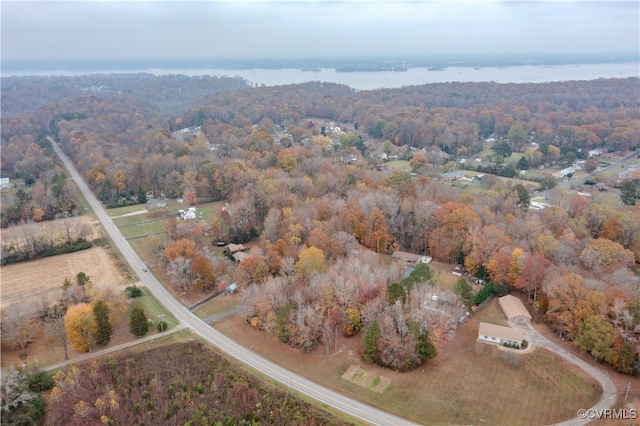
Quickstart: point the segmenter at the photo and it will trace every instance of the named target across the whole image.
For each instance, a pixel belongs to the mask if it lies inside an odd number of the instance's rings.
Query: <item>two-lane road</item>
[[[172,296],[150,272],[144,272],[143,262],[125,239],[68,158],[53,139],[49,138],[53,145],[54,149],[89,203],[108,234],[131,266],[155,297],[171,311],[181,324],[188,327],[194,332],[218,348],[265,375],[318,401],[368,423],[380,425],[407,425],[412,424],[408,420],[395,416],[339,394],[313,382],[263,358],[233,341],[209,326],[190,312]]]

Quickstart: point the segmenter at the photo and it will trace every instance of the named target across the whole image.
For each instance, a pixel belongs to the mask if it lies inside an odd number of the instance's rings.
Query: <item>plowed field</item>
[[[86,250],[12,265],[7,265],[2,267],[0,278],[2,295],[1,300],[1,309],[13,303],[27,299],[34,301],[40,300],[43,296],[53,300],[57,299],[60,288],[66,278],[73,282],[78,272],[83,272],[90,277],[92,284],[97,287],[118,286],[126,284],[126,278],[121,275],[106,250],[100,247],[95,247]]]

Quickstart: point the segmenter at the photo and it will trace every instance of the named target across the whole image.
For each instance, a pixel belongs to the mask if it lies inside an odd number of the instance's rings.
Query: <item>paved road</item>
[[[143,271],[143,262],[124,238],[112,221],[100,203],[90,190],[67,156],[62,151],[56,142],[49,138],[56,152],[67,169],[113,241],[136,273],[156,298],[170,310],[179,322],[218,348],[254,369],[283,384],[318,401],[368,423],[379,425],[408,425],[412,423],[405,419],[390,414],[339,394],[315,383],[259,356],[238,344],[209,326],[193,314],[175,299],[171,295],[151,273]]]
[[[546,348],[582,369],[597,380],[600,384],[603,390],[603,394],[597,404],[592,407],[575,407],[577,408],[600,410],[613,407],[616,401],[616,389],[613,383],[607,374],[572,354],[556,344],[552,342],[542,335],[534,328],[532,324],[528,323],[525,332],[526,340],[530,342],[535,346]],[[562,426],[585,425],[593,419],[583,419],[576,417],[556,425]],[[513,328],[521,328],[520,324],[510,323]]]
[[[572,186],[577,187],[575,186],[584,185],[586,179],[601,172],[604,172],[613,168],[624,164],[632,158],[636,158],[640,155],[640,151],[635,151],[623,158],[615,162],[613,162],[608,166],[601,168],[597,169],[591,173],[589,173],[585,176],[578,179],[572,180],[565,182],[560,182],[559,185],[569,189]]]

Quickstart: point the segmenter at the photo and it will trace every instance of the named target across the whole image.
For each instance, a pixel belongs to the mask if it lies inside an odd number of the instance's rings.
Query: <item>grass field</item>
[[[389,161],[384,164],[394,170],[403,170],[410,171],[411,169],[410,164],[409,166],[409,161],[403,160],[396,160],[392,161]]]
[[[242,302],[239,294],[231,295],[225,295],[223,294],[200,306],[193,311],[195,315],[202,319],[228,312],[237,308]]]
[[[506,358],[496,346],[476,342],[479,321],[505,324],[496,300],[492,300],[460,328],[453,342],[449,343],[438,357],[421,368],[408,373],[399,373],[364,363],[358,353],[362,344],[362,335],[349,339],[341,339],[341,349],[336,353],[326,356],[322,347],[307,355],[297,350],[271,340],[262,333],[248,326],[240,315],[216,321],[215,328],[277,363],[286,358],[288,368],[337,391],[422,424],[550,424],[574,417],[578,408],[592,406],[599,398],[601,391],[596,381],[577,368],[545,349],[536,349],[531,353],[519,355],[516,361]],[[372,391],[340,378],[354,364],[372,373],[391,379],[391,383],[382,394]]]

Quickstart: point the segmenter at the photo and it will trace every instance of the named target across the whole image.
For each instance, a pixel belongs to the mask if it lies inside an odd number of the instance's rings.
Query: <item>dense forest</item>
[[[52,379],[44,372],[35,377],[31,371],[10,370],[18,385],[21,375],[25,378],[23,386],[28,386],[32,393],[46,389],[47,410],[43,424],[86,425],[90,424],[133,425],[157,424],[170,425],[251,425],[266,424],[345,425],[350,424],[291,395],[286,391],[266,385],[206,347],[199,341],[179,343],[146,351],[143,356],[127,354],[102,360],[87,361],[67,367],[56,372]],[[17,412],[3,413],[3,424],[39,424],[33,421],[34,413],[43,408],[42,400],[31,396],[30,404],[22,404]]]
[[[318,82],[272,87],[249,87],[242,79],[132,76],[2,78],[2,175],[25,184],[3,194],[2,226],[44,220],[74,211],[76,204],[52,154],[47,135],[56,138],[106,206],[113,207],[165,198],[182,198],[187,205],[224,200],[223,213],[204,219],[217,240],[252,244],[252,250],[238,263],[234,279],[242,286],[251,324],[279,340],[308,352],[321,345],[330,354],[337,332],[347,336],[365,333],[366,359],[399,370],[412,369],[430,359],[453,335],[461,317],[474,303],[463,283],[450,290],[443,290],[427,266],[409,276],[402,265],[383,263],[380,256],[399,250],[427,255],[442,263],[463,264],[473,276],[485,277],[495,293],[521,292],[542,320],[581,348],[626,374],[637,373],[640,344],[640,210],[635,204],[640,176],[637,169],[627,174],[628,192],[622,203],[611,205],[558,184],[550,173],[525,185],[487,175],[472,192],[443,179],[440,173],[462,168],[460,160],[478,157],[477,170],[485,174],[514,177],[516,168],[505,161],[514,153],[522,155],[517,168],[565,168],[582,161],[585,169],[597,169],[598,159],[590,159],[589,151],[622,156],[640,148],[640,110],[637,78],[531,84],[447,83],[359,92],[345,86]],[[200,226],[172,219],[165,226],[166,241],[156,241],[155,252],[162,258],[174,286],[210,290],[217,285],[218,261],[200,241]],[[543,210],[529,209],[531,194],[548,188],[549,207]],[[392,157],[408,161],[409,169],[388,169],[384,161]],[[366,249],[364,258],[353,255]]]

